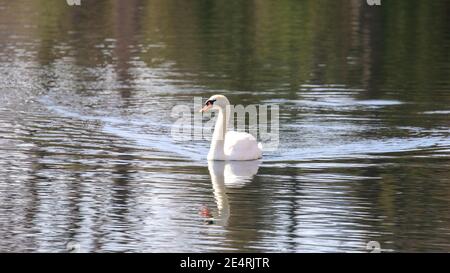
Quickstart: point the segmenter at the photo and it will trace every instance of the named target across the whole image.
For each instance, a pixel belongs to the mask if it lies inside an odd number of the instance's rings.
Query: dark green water
[[[146,0],[82,1],[81,7],[70,7],[63,1],[0,0],[0,252],[65,252],[70,242],[87,252],[191,252],[232,251],[253,252],[365,252],[368,241],[378,241],[384,251],[449,252],[450,247],[450,48],[449,1],[383,1],[379,8],[358,0],[204,1]],[[226,95],[233,104],[278,104],[280,108],[280,144],[278,150],[265,152],[262,161],[247,164],[209,164],[206,160],[209,144],[207,140],[180,142],[172,140],[170,132],[174,120],[170,115],[173,106],[193,103],[194,96],[206,98],[217,93]],[[239,168],[257,175],[236,176]]]

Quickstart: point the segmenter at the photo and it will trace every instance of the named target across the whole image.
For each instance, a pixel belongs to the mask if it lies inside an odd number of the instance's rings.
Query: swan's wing
[[[250,134],[242,132],[228,131],[225,138],[224,149],[225,154],[229,160],[252,160],[260,158],[262,154],[262,152],[257,142],[255,137]]]

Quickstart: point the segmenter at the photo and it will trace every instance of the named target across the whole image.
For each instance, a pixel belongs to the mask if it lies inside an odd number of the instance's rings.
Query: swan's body
[[[256,138],[250,134],[242,132],[228,131],[227,133],[227,127],[230,115],[230,104],[227,98],[222,95],[215,95],[207,100],[206,104],[201,111],[204,112],[210,110],[208,109],[218,110],[218,115],[214,131],[212,138],[211,145],[207,158],[209,160],[255,160],[262,157],[262,145],[257,143]]]
[[[252,160],[261,158],[262,152],[261,145],[257,143],[255,137],[248,133],[232,131],[228,131],[225,136],[224,151],[225,156],[227,160]],[[208,155],[208,159],[217,160],[213,155]]]

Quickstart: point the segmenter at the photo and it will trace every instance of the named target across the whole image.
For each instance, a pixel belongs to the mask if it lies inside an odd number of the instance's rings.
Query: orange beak
[[[198,112],[207,112],[211,107],[212,109],[212,104],[208,104],[210,105],[206,105]]]

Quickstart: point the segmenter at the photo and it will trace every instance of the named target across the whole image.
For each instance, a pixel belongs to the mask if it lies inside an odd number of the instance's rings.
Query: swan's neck
[[[220,108],[218,112],[218,116],[216,122],[212,138],[210,150],[208,155],[208,159],[213,160],[225,160],[226,158],[224,152],[224,147],[225,137],[227,130],[227,126],[229,119],[229,108],[227,104],[227,107]]]

